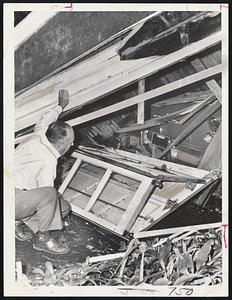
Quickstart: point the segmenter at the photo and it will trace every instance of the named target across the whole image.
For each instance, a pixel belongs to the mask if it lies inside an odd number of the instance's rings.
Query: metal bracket
[[[211,172],[204,176],[203,179],[209,179],[216,180],[222,177],[222,172],[223,171],[219,170],[214,169],[216,170],[211,170]]]
[[[163,210],[168,209],[172,210],[180,206],[179,205],[177,202],[177,199],[174,200],[168,199],[163,209]]]
[[[196,185],[196,183],[194,183],[188,180],[188,181],[185,182],[185,186],[186,188],[191,190],[192,191],[193,191]]]
[[[162,175],[158,175],[158,178],[154,180],[154,186],[159,188],[162,189],[163,187],[164,176]]]

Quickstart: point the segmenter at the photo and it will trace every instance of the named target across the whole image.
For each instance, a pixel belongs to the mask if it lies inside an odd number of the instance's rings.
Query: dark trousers
[[[29,190],[25,190],[15,189],[15,220],[21,220],[35,233],[39,231],[43,232],[51,230],[59,230],[63,228],[62,217],[66,216],[69,212],[71,208],[70,204],[64,199],[59,199],[56,189],[52,187],[43,187],[35,189]]]

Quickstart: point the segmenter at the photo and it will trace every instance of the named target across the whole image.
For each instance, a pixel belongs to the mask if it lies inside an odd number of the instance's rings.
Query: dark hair
[[[72,128],[71,127],[69,124],[59,121],[56,121],[56,122],[51,123],[48,128],[46,132],[46,136],[50,143],[56,144],[59,140],[61,140],[67,135],[67,131]]]

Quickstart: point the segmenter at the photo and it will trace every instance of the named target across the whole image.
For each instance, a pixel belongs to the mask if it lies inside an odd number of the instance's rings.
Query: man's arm
[[[36,133],[42,132],[45,133],[49,125],[57,120],[59,116],[65,107],[68,105],[69,101],[69,93],[67,90],[63,89],[60,89],[58,95],[58,105],[50,110],[42,114],[41,118],[40,119],[36,124],[34,130],[35,134]]]

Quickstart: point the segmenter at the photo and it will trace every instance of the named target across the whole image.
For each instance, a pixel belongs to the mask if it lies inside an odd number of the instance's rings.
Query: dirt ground
[[[34,250],[32,246],[33,241],[25,242],[16,241],[16,261],[21,261],[25,274],[31,267],[44,267],[45,262],[50,261],[55,268],[60,268],[74,265],[77,263],[85,262],[87,257],[90,257],[124,251],[123,247],[126,245],[125,240],[100,228],[73,214],[71,216],[71,226],[69,230],[62,232],[59,231],[51,233],[55,238],[68,241],[67,242],[72,250],[66,255],[53,255]],[[221,222],[221,212],[217,210],[220,205],[220,198],[213,196],[208,203],[208,205],[204,208],[198,206],[191,201],[185,204],[180,208],[155,225],[152,229],[158,229],[183,226],[189,225]]]
[[[109,234],[102,229],[72,214],[71,217],[71,228],[67,231],[55,231],[51,233],[57,239],[62,241],[66,240],[71,249],[69,253],[65,255],[53,255],[35,250],[32,247],[33,240],[28,242],[23,242],[16,240],[16,261],[21,261],[24,269],[26,268],[44,266],[45,262],[49,261],[57,268],[84,262],[88,256],[92,257],[93,256],[101,255],[118,252],[122,239],[114,235]]]

